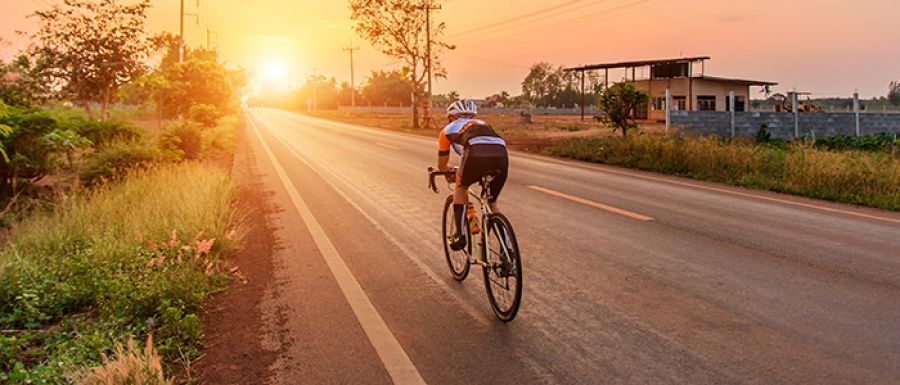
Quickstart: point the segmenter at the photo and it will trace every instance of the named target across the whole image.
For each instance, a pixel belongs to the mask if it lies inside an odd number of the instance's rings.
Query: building
[[[624,81],[635,83],[636,88],[647,92],[650,96],[650,103],[634,112],[637,118],[643,120],[656,120],[663,121],[665,117],[665,97],[667,88],[672,91],[672,110],[703,111],[729,111],[728,94],[735,92],[735,111],[747,111],[751,95],[750,86],[768,87],[778,84],[773,82],[729,78],[709,76],[705,74],[705,62],[711,58],[709,56],[697,57],[636,61],[600,64],[571,68],[565,70],[578,72],[583,85],[586,72],[603,71],[606,86],[609,86],[609,71],[615,69],[625,69]],[[638,71],[642,74],[639,78]]]

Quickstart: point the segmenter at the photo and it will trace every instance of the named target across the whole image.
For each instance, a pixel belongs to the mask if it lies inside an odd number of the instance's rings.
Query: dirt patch
[[[238,209],[244,215],[245,241],[240,249],[229,257],[229,264],[237,269],[229,289],[212,297],[207,303],[202,316],[205,329],[206,343],[202,357],[194,363],[194,370],[200,384],[260,384],[270,377],[270,367],[277,357],[277,352],[266,349],[263,343],[264,316],[260,307],[269,287],[274,281],[274,270],[272,258],[275,241],[273,228],[267,217],[276,210],[272,206],[257,174],[249,149],[241,148],[236,155],[239,159],[234,162],[235,168],[232,172],[239,184]],[[226,163],[223,158],[218,161]]]

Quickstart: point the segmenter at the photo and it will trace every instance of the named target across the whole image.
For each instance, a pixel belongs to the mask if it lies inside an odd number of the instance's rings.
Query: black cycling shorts
[[[474,183],[478,183],[486,172],[496,170],[500,172],[492,181],[490,185],[491,196],[489,198],[489,202],[495,202],[501,191],[506,181],[508,172],[508,153],[506,147],[502,145],[492,144],[476,144],[468,146],[463,155],[460,168],[460,185],[467,187]]]

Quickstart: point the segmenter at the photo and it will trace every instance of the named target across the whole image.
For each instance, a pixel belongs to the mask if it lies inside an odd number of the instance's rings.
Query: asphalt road
[[[248,137],[269,197],[281,210],[273,219],[277,227],[276,278],[270,297],[259,306],[274,314],[262,337],[281,355],[273,368],[275,383],[366,383],[497,384],[545,383],[584,384],[900,384],[900,214],[891,213],[628,170],[512,153],[511,175],[500,201],[515,228],[524,260],[524,296],[520,314],[511,324],[501,324],[491,313],[478,270],[460,285],[449,276],[440,243],[440,212],[445,196],[427,190],[425,169],[435,162],[437,140],[316,119],[279,110],[252,109]]]

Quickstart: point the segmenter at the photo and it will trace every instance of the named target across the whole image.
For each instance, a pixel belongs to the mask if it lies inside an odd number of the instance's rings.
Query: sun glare
[[[265,68],[264,73],[265,80],[275,83],[280,83],[285,81],[287,73],[285,66],[282,64],[277,62],[273,62],[268,64]]]

